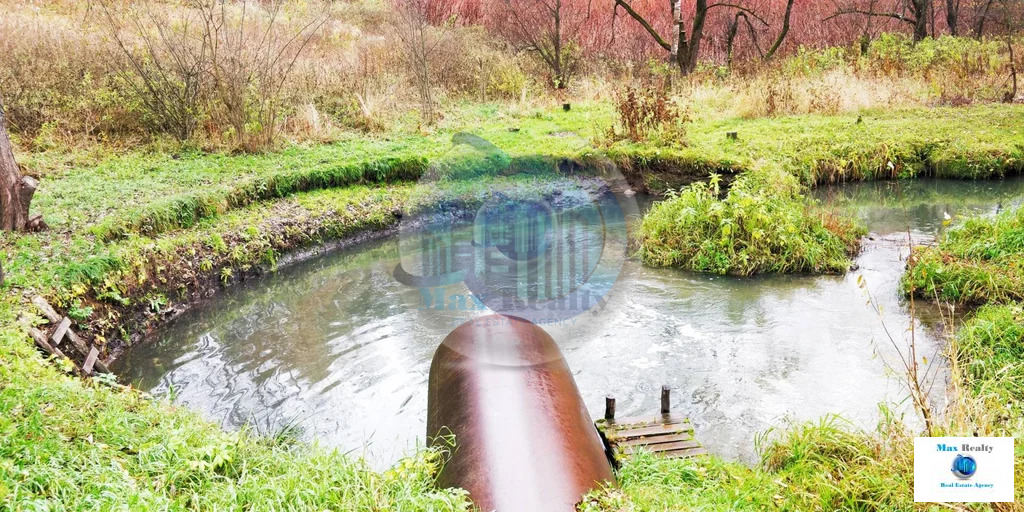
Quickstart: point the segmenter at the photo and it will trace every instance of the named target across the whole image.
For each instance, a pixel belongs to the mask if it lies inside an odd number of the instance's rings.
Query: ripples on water
[[[692,417],[699,438],[711,451],[728,458],[755,461],[753,435],[789,418],[806,421],[839,412],[866,429],[877,422],[879,402],[902,402],[906,392],[885,366],[897,357],[856,280],[863,275],[892,332],[902,336],[910,320],[896,288],[904,266],[908,228],[917,243],[926,242],[941,229],[944,215],[988,214],[1021,204],[1024,181],[978,182],[921,181],[909,184],[871,183],[815,191],[841,212],[863,218],[873,235],[856,261],[860,269],[845,276],[768,276],[740,279],[628,265],[599,321],[545,327],[560,344],[593,416],[601,414],[605,395],[616,396],[620,416],[656,412],[661,384],[673,386],[674,409]],[[129,351],[118,364],[121,375],[159,396],[173,392],[178,400],[229,427],[250,423],[264,433],[295,427],[303,436],[363,456],[383,467],[423,441],[429,362],[439,341],[467,316],[467,312],[417,309],[419,290],[400,284],[391,276],[399,257],[395,239],[344,250],[294,266],[226,292],[210,305],[184,315],[151,340]],[[918,329],[919,352],[932,359],[942,346],[936,337],[937,320],[923,314]]]

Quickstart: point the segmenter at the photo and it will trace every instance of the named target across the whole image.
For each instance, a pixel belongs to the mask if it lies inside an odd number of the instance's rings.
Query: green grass
[[[1009,411],[1017,417],[1021,415],[1019,407],[1024,402],[1024,306],[1018,303],[1009,305],[989,305],[980,309],[958,333],[958,347],[967,362],[964,370],[969,379],[971,392],[979,396],[994,395],[1002,410]]]
[[[289,147],[271,154],[238,155],[136,150],[106,154],[101,148],[19,155],[20,161],[42,181],[33,212],[42,213],[53,228],[46,233],[7,235],[0,241],[0,260],[7,275],[0,312],[0,501],[10,509],[131,509],[253,509],[460,510],[466,505],[459,491],[433,489],[429,476],[439,459],[426,451],[391,472],[375,473],[362,464],[326,450],[244,432],[228,434],[184,410],[95,382],[68,378],[41,358],[24,334],[33,317],[24,297],[42,293],[64,310],[92,310],[78,325],[101,346],[159,321],[159,310],[231,281],[273,268],[278,258],[293,251],[394,224],[396,208],[455,198],[471,206],[493,188],[559,186],[530,178],[496,177],[459,182],[436,195],[418,196],[408,181],[434,168],[445,176],[471,176],[480,169],[470,161],[523,172],[566,163],[572,171],[600,158],[589,141],[613,123],[609,105],[578,104],[570,111],[516,111],[494,105],[468,106],[449,117],[431,134],[397,132],[374,136],[356,135],[328,145]],[[605,151],[635,182],[654,190],[674,189],[715,172],[731,177],[754,169],[722,198],[700,185],[659,206],[645,224],[700,247],[707,241],[716,246],[686,265],[711,271],[744,274],[754,271],[842,271],[857,230],[821,212],[803,198],[802,184],[892,176],[944,175],[968,178],[1019,173],[1024,106],[982,106],[973,108],[866,112],[860,124],[855,115],[789,117],[754,120],[700,119],[688,127],[688,147],[660,147],[617,142]],[[834,422],[786,431],[761,467],[751,468],[710,458],[696,463],[671,463],[642,458],[629,462],[621,474],[624,496],[643,510],[674,508],[908,508],[902,470],[878,466],[877,461],[900,454],[879,441],[890,433],[856,433]],[[450,147],[453,134],[475,133],[506,153],[507,158]],[[682,234],[672,220],[690,206],[702,208],[709,216],[686,220],[698,233]],[[674,265],[684,261],[670,249],[657,256]],[[726,141],[726,131],[739,131],[739,141]]]
[[[183,408],[141,397],[138,392],[126,392],[94,379],[87,381],[68,378],[40,358],[19,329],[8,327],[0,331],[0,459],[0,508],[7,510],[352,510],[468,510],[468,501],[461,491],[435,489],[432,477],[442,460],[439,452],[423,451],[382,473],[369,469],[364,462],[329,450],[292,441],[289,436],[260,436],[246,430],[230,434]]]
[[[657,266],[672,266],[710,273],[746,275],[762,272],[784,273],[788,272],[845,273],[851,265],[850,257],[859,245],[859,239],[866,231],[851,222],[827,212],[806,200],[794,176],[778,171],[755,171],[740,177],[721,200],[717,176],[708,183],[697,183],[655,205],[644,218],[640,228],[640,257],[645,264]]]
[[[429,135],[397,132],[384,135],[355,134],[327,145],[296,145],[274,153],[247,155],[196,152],[136,151],[107,153],[101,146],[72,152],[54,151],[18,156],[23,164],[43,180],[33,208],[59,231],[80,231],[91,227],[108,236],[139,229],[151,234],[259,200],[317,188],[416,177],[426,163],[449,152],[452,135],[462,132],[476,134],[514,157],[585,158],[596,153],[590,141],[613,124],[613,111],[607,104],[578,104],[570,112],[539,110],[520,111],[491,105],[462,107]],[[687,130],[688,147],[654,147],[628,142],[616,143],[605,151],[628,173],[669,168],[692,179],[674,183],[655,174],[650,185],[656,190],[675,187],[711,172],[738,172],[772,162],[808,184],[857,179],[921,176],[980,178],[1019,174],[1024,167],[1024,105],[962,107],[861,113],[832,116],[808,115],[758,119],[697,119]],[[727,141],[724,134],[730,131],[739,132],[739,141]]]
[[[929,299],[936,299],[957,303],[980,303],[1024,300],[1024,208],[1005,211],[993,218],[971,218],[947,232],[936,246],[923,248],[916,251],[903,281],[907,291]]]
[[[913,507],[912,486],[909,478],[912,471],[912,438],[899,422],[890,417],[876,432],[859,431],[840,418],[831,415],[816,422],[788,426],[763,447],[763,461],[753,468],[713,456],[687,460],[666,460],[642,453],[627,460],[618,473],[619,488],[592,493],[581,511],[610,511],[721,510],[908,510]]]

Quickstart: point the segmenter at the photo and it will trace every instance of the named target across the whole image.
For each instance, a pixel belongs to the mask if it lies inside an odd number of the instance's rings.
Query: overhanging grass
[[[434,489],[432,477],[442,459],[437,452],[423,451],[386,472],[375,472],[363,462],[323,448],[295,443],[288,436],[272,437],[254,435],[248,431],[228,433],[186,409],[142,398],[137,392],[125,392],[94,380],[83,381],[62,376],[24,341],[25,332],[9,325],[0,331],[0,468],[0,508],[11,510],[346,510],[351,511],[384,510],[462,511],[470,509],[464,492]],[[3,304],[0,312],[7,320],[10,304]]]
[[[1017,417],[1021,415],[1019,406],[1024,400],[1024,307],[1020,303],[1008,305],[991,305],[983,307],[957,332],[958,343],[965,365],[963,369],[971,392],[979,396],[994,395],[1001,408],[1011,412]]]
[[[928,299],[938,299],[955,303],[980,303],[1024,300],[1024,208],[1005,211],[993,218],[971,218],[947,232],[936,246],[917,249],[902,282],[906,290]]]
[[[157,200],[137,209],[129,209],[107,217],[89,231],[105,240],[116,239],[133,232],[145,235],[155,234],[174,229],[192,226],[199,220],[262,200],[285,197],[299,192],[360,184],[383,184],[420,178],[427,169],[427,160],[421,157],[389,158],[353,164],[296,169],[247,178],[229,188],[204,191],[195,191]]]
[[[640,258],[648,265],[679,267],[702,272],[743,275],[765,272],[823,272],[838,273],[847,271],[864,229],[823,210],[803,197],[800,186],[792,176],[780,171],[755,171],[740,177],[721,200],[717,177],[709,183],[697,183],[655,205],[644,218],[640,228]]]

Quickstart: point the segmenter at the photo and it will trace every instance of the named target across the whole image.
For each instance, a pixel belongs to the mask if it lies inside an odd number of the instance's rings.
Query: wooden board
[[[83,365],[82,370],[85,375],[91,375],[93,371],[93,368],[98,359],[99,351],[94,347],[92,347]]]
[[[57,326],[53,333],[51,337],[55,345],[59,345],[64,338],[64,337],[71,325],[71,321],[69,317],[64,317]]]
[[[48,320],[54,324],[60,324],[65,317],[58,315],[56,311],[51,307],[47,301],[40,296],[35,296],[32,301]],[[71,343],[76,350],[83,358],[87,358],[94,347],[91,347],[69,327],[66,331],[64,335]],[[105,373],[111,373],[106,364],[98,358],[94,363],[96,370]]]
[[[707,454],[695,437],[694,430],[688,418],[677,414],[667,413],[644,418],[602,419],[595,423],[605,442],[611,456],[617,462],[624,458],[643,450],[663,458],[687,458]]]

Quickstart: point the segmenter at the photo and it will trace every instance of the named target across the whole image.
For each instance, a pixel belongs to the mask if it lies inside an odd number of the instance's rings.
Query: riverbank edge
[[[23,331],[22,338],[23,340],[26,339]],[[372,227],[367,228],[371,231],[375,228]],[[220,282],[219,278],[218,280],[214,280],[215,282],[220,283]],[[349,234],[353,234],[354,237],[354,235],[353,233],[349,233]],[[335,239],[338,240],[342,240],[340,239]],[[230,283],[230,281],[227,282]]]

